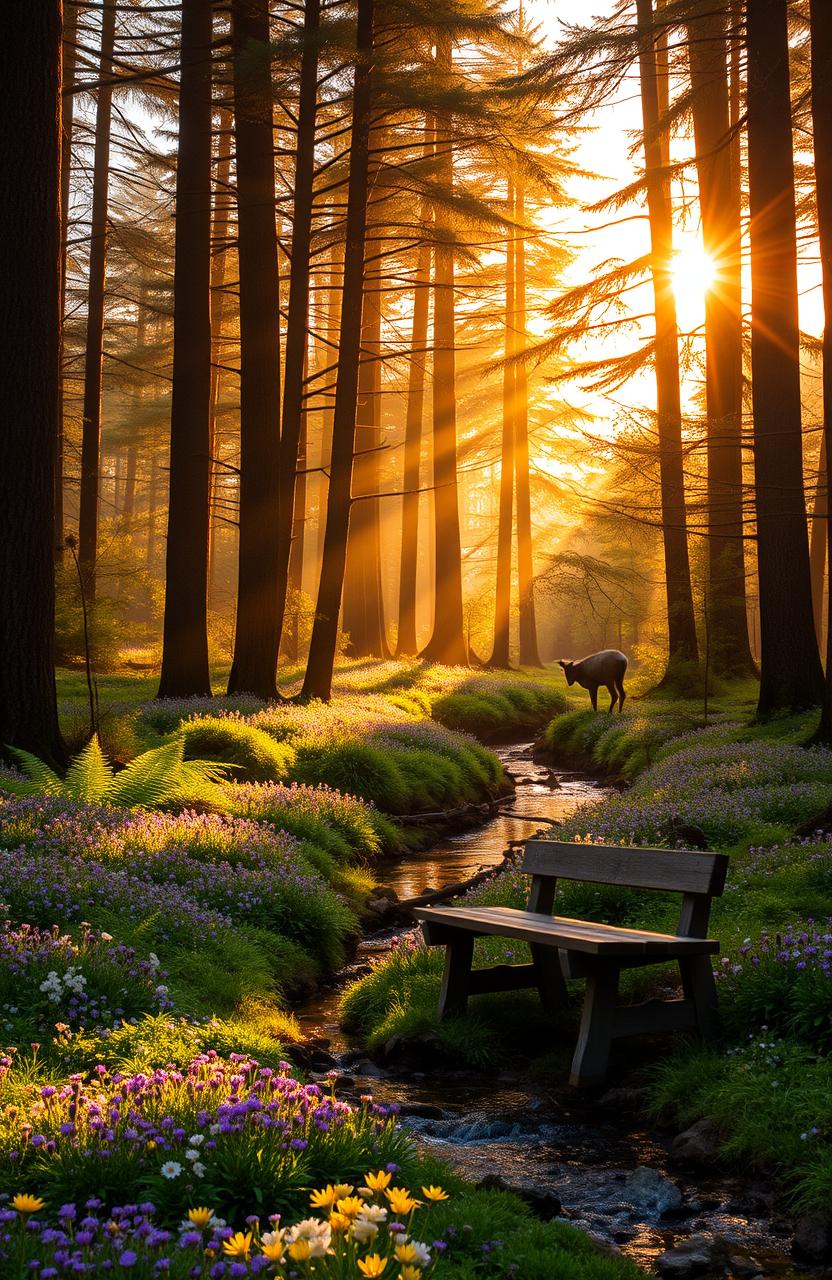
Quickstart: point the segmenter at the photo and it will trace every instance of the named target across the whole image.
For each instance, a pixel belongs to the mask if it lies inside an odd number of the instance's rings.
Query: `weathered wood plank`
[[[615,1007],[612,1019],[611,1031],[612,1037],[661,1033],[673,1030],[694,1030],[697,1024],[696,1011],[693,1002],[688,999],[652,999],[636,1005]]]
[[[474,941],[473,935],[457,933],[446,949],[445,966],[439,1000],[438,1013],[440,1020],[446,1016],[463,1014],[467,1007]]]
[[[527,874],[640,888],[719,896],[723,892],[729,858],[725,855],[698,851],[631,848],[577,844],[545,840],[530,840],[526,844],[521,867]]]
[[[570,1084],[581,1087],[603,1079],[607,1069],[618,990],[619,972],[616,966],[607,964],[599,967],[596,973],[587,978],[586,990],[579,1033],[570,1073]]]
[[[469,983],[469,995],[498,993],[533,988],[537,985],[537,971],[532,963],[519,965],[502,965],[472,970]]]
[[[712,953],[718,951],[719,943],[712,940],[682,937],[533,913],[514,908],[493,907],[467,908],[419,908],[413,913],[427,928],[431,939],[444,942],[448,936],[447,930],[510,937],[536,944],[599,955],[651,954],[659,958]]]

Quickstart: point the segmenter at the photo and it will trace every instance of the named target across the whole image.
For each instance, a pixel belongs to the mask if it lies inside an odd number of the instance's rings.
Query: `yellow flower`
[[[327,1185],[326,1189],[314,1190],[310,1195],[310,1204],[313,1209],[329,1209],[334,1205],[336,1198],[335,1188],[331,1185]]]
[[[422,1191],[426,1199],[433,1202],[443,1201],[449,1198],[447,1193],[439,1186],[430,1185],[429,1187],[422,1186]]]
[[[363,1259],[357,1259],[357,1265],[363,1276],[370,1280],[381,1277],[387,1265],[387,1260],[376,1253],[368,1255]]]
[[[227,1256],[237,1258],[248,1260],[251,1248],[252,1240],[252,1231],[244,1233],[239,1231],[230,1238],[223,1241],[223,1250]]]
[[[19,1193],[12,1199],[12,1206],[19,1214],[30,1214],[36,1212],[44,1207],[44,1200],[38,1197],[24,1193]]]
[[[299,1238],[289,1246],[289,1253],[291,1258],[295,1261],[305,1261],[311,1256],[311,1244],[309,1240],[305,1238]]]
[[[364,1210],[365,1206],[364,1202],[357,1196],[342,1198],[337,1201],[337,1209],[339,1214],[345,1215],[350,1218],[354,1217]]]
[[[213,1216],[213,1210],[206,1207],[197,1207],[189,1210],[187,1216],[189,1221],[195,1226],[201,1229],[207,1226]]]
[[[352,1184],[336,1184],[333,1188],[335,1200],[343,1198],[352,1194],[354,1188]]]
[[[333,1231],[346,1234],[350,1230],[352,1223],[351,1218],[345,1214],[338,1212],[334,1212],[330,1214],[329,1223]]]
[[[394,1214],[404,1216],[408,1214],[417,1207],[419,1202],[414,1199],[406,1188],[393,1187],[387,1190],[385,1193]]]
[[[416,1266],[404,1265],[401,1270],[399,1277],[399,1280],[422,1280],[422,1271]]]
[[[375,1174],[369,1173],[365,1178],[365,1184],[367,1188],[374,1192],[383,1191],[389,1187],[393,1176],[389,1172],[383,1171],[379,1171]]]
[[[147,1150],[151,1151],[155,1150],[157,1144],[155,1140],[149,1139],[145,1145]]]
[[[416,1262],[419,1255],[418,1251],[412,1242],[398,1245],[395,1250],[395,1256],[398,1261],[406,1264]]]
[[[277,1263],[281,1262],[285,1251],[285,1247],[282,1240],[262,1244],[262,1253],[271,1261]]]

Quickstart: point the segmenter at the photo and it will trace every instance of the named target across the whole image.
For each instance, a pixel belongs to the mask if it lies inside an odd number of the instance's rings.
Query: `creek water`
[[[429,1067],[379,1066],[351,1045],[337,1021],[342,988],[365,972],[406,930],[386,928],[364,938],[353,962],[296,1012],[304,1031],[339,1072],[338,1093],[347,1098],[371,1091],[378,1100],[400,1103],[403,1121],[418,1141],[475,1181],[497,1178],[528,1197],[544,1214],[559,1206],[563,1217],[650,1268],[658,1255],[694,1236],[723,1240],[730,1260],[728,1274],[739,1279],[793,1274],[789,1253],[791,1231],[768,1188],[727,1176],[714,1162],[713,1168],[681,1169],[673,1162],[669,1140],[648,1129],[637,1105],[637,1090],[620,1090],[605,1104],[528,1073],[521,1064],[485,1074]],[[496,749],[516,785],[515,795],[501,806],[502,811],[476,830],[443,838],[427,851],[384,865],[380,879],[403,899],[459,882],[501,862],[506,849],[541,829],[541,819],[560,820],[606,794],[603,786],[585,774],[554,771],[532,760],[532,744],[518,743]]]

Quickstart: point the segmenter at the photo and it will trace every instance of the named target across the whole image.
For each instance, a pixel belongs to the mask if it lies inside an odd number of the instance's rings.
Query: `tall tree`
[[[3,8],[4,37],[0,51],[0,70],[9,100],[26,104],[26,110],[0,133],[0,180],[4,194],[0,207],[0,268],[5,300],[0,313],[0,348],[4,364],[4,422],[0,442],[0,743],[33,751],[55,762],[62,756],[54,672],[54,579],[53,570],[55,441],[58,433],[61,336],[61,211],[60,206],[61,0],[46,0],[33,6],[26,0],[13,0]]]
[[[515,420],[517,409],[517,381],[515,368],[517,308],[515,270],[516,264],[515,235],[512,231],[506,243],[504,345],[502,401],[502,419],[495,597],[494,641],[489,666],[505,668],[510,665],[510,614],[511,594],[515,465]],[[507,180],[507,216],[513,221],[515,210],[515,183],[510,174]]]
[[[210,434],[211,352],[210,309],[212,116],[211,66],[213,15],[212,0],[183,0],[180,60],[179,123],[176,186],[176,234],[174,264],[174,328],[168,528],[166,562],[166,588],[160,697],[198,696],[211,694],[207,631],[207,595],[211,441]]]
[[[467,663],[468,655],[465,641],[462,590],[462,566],[457,455],[456,387],[455,280],[455,239],[448,215],[437,208],[434,259],[433,460],[435,611],[433,633],[423,652],[426,658],[450,665]],[[444,111],[437,114],[436,157],[437,180],[448,202],[454,198],[453,122]],[[436,35],[436,69],[440,82],[449,88],[453,77],[453,38],[441,28]]]
[[[304,8],[303,43],[300,68],[288,313],[286,331],[283,410],[280,453],[279,542],[277,621],[278,633],[282,632],[292,551],[296,533],[295,506],[305,499],[306,477],[301,481],[297,472],[306,422],[305,385],[309,322],[311,245],[313,210],[320,19],[320,0],[306,0]],[[304,443],[304,470],[307,451]],[[299,493],[299,482],[305,492]]]
[[[726,13],[709,0],[697,0],[695,16],[687,27],[703,246],[710,260],[713,276],[705,291],[705,334],[706,344],[708,617],[710,662],[713,669],[724,674],[746,674],[754,669],[748,634],[744,546],[742,440],[743,362],[741,199],[739,166],[734,164],[735,145],[732,137]]]
[[[828,516],[830,485],[832,474],[832,13],[824,0],[810,0],[811,62],[811,88],[818,223],[825,319],[822,358],[824,460],[825,464],[827,547],[832,546],[832,524]],[[827,615],[826,671],[819,736],[827,741],[832,740],[832,617]],[[828,609],[832,615],[832,588],[830,588]],[[832,555],[827,551],[828,564],[832,566]]]
[[[636,0],[647,200],[651,242],[651,265],[655,313],[655,361],[662,532],[665,564],[669,661],[670,674],[675,663],[697,661],[698,653],[689,561],[682,438],[677,316],[672,274],[673,252],[673,227],[669,183],[662,156],[660,94],[656,60],[653,0]]]
[[[280,495],[280,359],[279,332],[280,300],[275,214],[274,157],[271,62],[268,0],[231,0],[234,53],[234,96],[240,289],[240,477],[238,597],[233,661],[228,684],[228,692],[249,692],[267,700],[277,697],[276,674],[280,638],[278,613],[279,583],[278,518]]]
[[[824,652],[825,621],[824,614],[824,593],[826,574],[827,548],[828,502],[827,477],[827,455],[825,434],[822,429],[821,446],[812,512],[810,535],[810,563],[813,615],[817,642],[820,653]]]
[[[418,649],[416,622],[420,489],[424,408],[425,365],[427,350],[430,290],[431,244],[426,238],[418,247],[415,273],[404,446],[403,471],[402,525],[397,646],[397,656],[414,656]],[[426,226],[428,219],[427,210],[423,204],[422,225]],[[432,151],[432,130],[427,147]]]
[[[762,715],[784,709],[818,705],[823,695],[823,675],[813,624],[802,452],[796,225],[787,0],[753,0],[746,11],[748,152],[752,304],[751,343],[757,543],[760,600],[761,678],[758,712]]]
[[[223,330],[226,307],[226,277],[231,219],[230,170],[232,143],[232,115],[226,107],[218,112],[217,164],[215,173],[211,239],[210,308],[211,349],[210,422],[209,596],[213,585],[218,527],[217,510],[220,488],[221,469],[218,464],[220,445],[219,433],[220,399],[223,380]]]
[[[513,418],[515,437],[514,453],[516,480],[519,602],[519,658],[521,666],[543,666],[539,655],[534,590],[533,542],[531,510],[527,368],[522,356],[526,349],[526,301],[525,193],[525,183],[522,171],[518,170],[516,186],[514,215],[519,231],[514,240],[515,272],[515,347],[519,357],[515,373],[515,406]]]
[[[106,0],[101,10],[101,34],[94,147],[86,339],[85,350],[79,522],[79,557],[88,598],[95,598],[98,541],[101,434],[101,407],[108,212],[110,145],[112,117],[112,81],[116,15],[116,0]]]
[[[345,564],[351,500],[361,335],[361,305],[364,289],[369,157],[369,139],[375,6],[374,0],[357,0],[356,58],[352,99],[352,129],[347,200],[345,250],[338,362],[332,432],[331,466],[321,575],[302,697],[330,700]]]
[[[64,474],[65,416],[63,374],[63,324],[66,308],[67,251],[68,237],[73,124],[74,120],[74,94],[68,91],[74,86],[78,32],[79,3],[66,4],[63,11],[62,72],[64,90],[61,105],[61,229],[62,239],[61,262],[61,315],[62,321],[61,382],[59,398],[59,422],[55,445],[55,532],[54,547],[56,564],[62,563],[64,548]]]

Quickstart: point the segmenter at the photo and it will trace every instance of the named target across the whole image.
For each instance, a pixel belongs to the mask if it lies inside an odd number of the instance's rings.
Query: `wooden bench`
[[[415,909],[427,944],[446,946],[446,962],[439,1003],[439,1018],[465,1012],[469,996],[537,987],[545,1009],[553,1011],[566,1002],[565,978],[586,978],[582,1018],[570,1076],[572,1084],[584,1085],[604,1078],[612,1040],[627,1035],[695,1029],[705,1040],[711,1038],[717,1026],[717,1000],[711,958],[719,949],[719,942],[707,938],[711,900],[723,892],[728,863],[726,855],[689,851],[618,848],[537,840],[527,841],[519,868],[533,878],[526,910],[504,907],[436,907]],[[558,879],[682,893],[681,912],[675,934],[665,934],[552,916]],[[618,986],[621,969],[678,961],[684,993],[681,998],[652,1000],[629,1007],[618,1003]],[[487,934],[529,943],[532,963],[472,969],[474,939]]]

